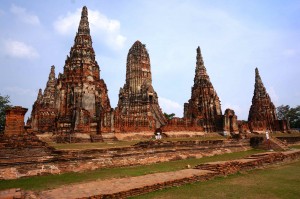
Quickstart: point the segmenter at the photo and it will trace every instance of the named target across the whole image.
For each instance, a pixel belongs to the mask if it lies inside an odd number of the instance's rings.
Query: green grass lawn
[[[300,145],[293,145],[291,146],[289,147],[291,148],[300,149]]]
[[[53,143],[49,143],[49,145],[57,149],[64,150],[75,150],[94,149],[109,148],[126,147],[131,146],[139,142],[140,141],[115,141],[113,142],[107,142],[89,143],[73,143],[67,144],[69,143],[63,144]]]
[[[150,193],[140,196],[131,198],[140,199],[148,199],[152,198],[161,199],[198,199],[204,198],[206,199],[227,198],[266,199],[272,198],[293,199],[300,198],[300,161],[284,165],[270,167],[262,170],[258,169],[250,171],[231,175],[227,177],[221,177],[205,182],[198,182],[177,187],[170,188]]]
[[[79,173],[67,173],[59,175],[37,176],[28,178],[24,178],[15,180],[0,180],[0,190],[11,188],[20,188],[28,190],[41,190],[50,188],[54,188],[59,186],[67,184],[100,179],[118,178],[130,176],[138,176],[152,173],[174,171],[178,170],[183,169],[188,165],[195,166],[201,163],[217,161],[237,159],[245,157],[257,153],[264,152],[260,150],[256,150],[252,149],[247,151],[231,153],[226,154],[200,158],[201,159],[190,159],[174,161],[160,163],[148,165],[129,167],[106,169],[101,169]]]

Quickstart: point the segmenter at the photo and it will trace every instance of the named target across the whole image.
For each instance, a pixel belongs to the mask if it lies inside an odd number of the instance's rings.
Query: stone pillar
[[[25,132],[24,125],[25,125],[24,121],[24,117],[28,109],[20,106],[17,106],[9,108],[6,111],[6,119],[4,135],[20,135],[24,133]]]

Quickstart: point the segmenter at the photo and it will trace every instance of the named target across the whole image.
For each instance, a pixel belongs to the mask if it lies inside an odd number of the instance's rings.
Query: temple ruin
[[[199,46],[197,49],[195,76],[194,79],[194,84],[191,93],[191,97],[188,102],[184,104],[184,117],[193,120],[199,120],[196,122],[203,126],[205,132],[214,132],[218,130],[218,126],[220,126],[220,120],[222,116],[221,106],[219,98],[211,82],[206,70],[200,48]]]
[[[165,125],[166,124],[166,120],[158,103],[158,96],[154,89],[152,85],[152,79],[150,59],[148,52],[144,44],[137,40],[130,49],[128,53],[127,59],[126,70],[126,80],[123,88],[120,88],[119,97],[119,101],[115,113],[116,117],[114,126],[117,131],[122,132],[129,132],[152,131]]]
[[[46,87],[43,94],[41,88],[36,101],[33,106],[31,117],[29,121],[33,131],[41,133],[45,132],[78,133],[98,134],[101,132],[101,128],[105,126],[105,122],[100,119],[103,118],[103,114],[111,109],[106,85],[103,79],[100,79],[100,71],[99,66],[95,58],[95,53],[92,44],[88,19],[88,11],[86,7],[83,7],[77,34],[76,34],[73,47],[70,50],[70,55],[66,58],[63,74],[59,74],[57,80],[55,77],[54,65],[51,69]]]
[[[255,132],[276,131],[284,131],[288,130],[288,126],[287,121],[283,120],[277,120],[276,109],[276,108],[272,102],[270,97],[266,90],[266,89],[262,81],[259,73],[258,68],[255,68],[255,77],[254,94],[252,100],[252,104],[249,111],[248,122],[249,127],[251,132]]]
[[[150,57],[145,45],[137,40],[128,51],[126,69],[126,78],[124,86],[120,88],[118,104],[115,109],[111,108],[106,85],[103,79],[100,79],[100,69],[95,57],[89,25],[87,8],[83,7],[77,33],[69,54],[66,59],[63,73],[55,77],[55,67],[52,65],[44,92],[40,89],[36,100],[33,105],[31,116],[26,124],[32,128],[28,130],[38,134],[47,133],[64,135],[77,134],[85,134],[88,139],[102,141],[102,138],[110,134],[113,138],[115,133],[138,133],[145,132],[152,133],[158,128],[165,132],[221,132],[226,135],[241,132],[262,132],[267,130],[278,131],[285,131],[289,128],[287,121],[277,120],[275,107],[265,89],[257,68],[255,75],[255,88],[249,115],[249,122],[239,121],[233,110],[227,109],[222,114],[220,99],[211,82],[204,63],[200,48],[196,48],[196,62],[194,82],[191,91],[191,97],[184,105],[184,114],[183,118],[176,117],[172,119],[165,118],[162,110],[159,105],[158,96],[152,85],[152,79]]]

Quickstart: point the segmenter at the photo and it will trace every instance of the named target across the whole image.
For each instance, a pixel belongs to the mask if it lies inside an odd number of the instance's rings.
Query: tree
[[[5,112],[8,107],[10,107],[12,106],[8,104],[10,103],[9,96],[1,96],[1,93],[0,95],[0,132],[3,132],[4,131],[5,123]]]
[[[300,128],[300,106],[298,105],[297,107],[293,108],[291,108],[288,114],[289,121],[290,123],[290,127],[293,128]]]
[[[283,105],[279,106],[275,109],[277,109],[277,116],[279,120],[286,120],[288,116],[288,114],[290,110],[290,106],[288,105]]]
[[[176,115],[173,113],[169,114],[165,113],[164,112],[164,116],[169,120],[170,120]]]
[[[284,119],[289,121],[291,129],[292,128],[300,128],[300,107],[299,105],[294,108],[290,108],[290,106],[288,105],[282,105],[278,107],[277,108],[277,113],[278,119]]]

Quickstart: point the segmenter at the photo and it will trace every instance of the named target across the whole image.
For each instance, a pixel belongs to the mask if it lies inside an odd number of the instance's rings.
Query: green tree
[[[8,104],[10,103],[9,96],[2,96],[0,93],[0,133],[3,132],[5,125],[5,110],[9,107],[10,107],[12,106]]]
[[[289,111],[290,111],[290,106],[288,105],[283,105],[279,106],[275,109],[277,109],[277,115],[279,120],[283,120],[287,119]]]
[[[164,113],[164,117],[165,115],[166,119],[171,120],[175,115],[175,113],[171,113],[171,114]]]
[[[288,116],[291,128],[300,128],[300,107],[299,105],[294,108],[291,108],[288,114]]]
[[[288,105],[282,105],[278,107],[277,108],[277,113],[278,119],[284,119],[289,121],[291,129],[292,128],[300,128],[300,107],[299,105],[294,108],[290,108],[290,106]]]

